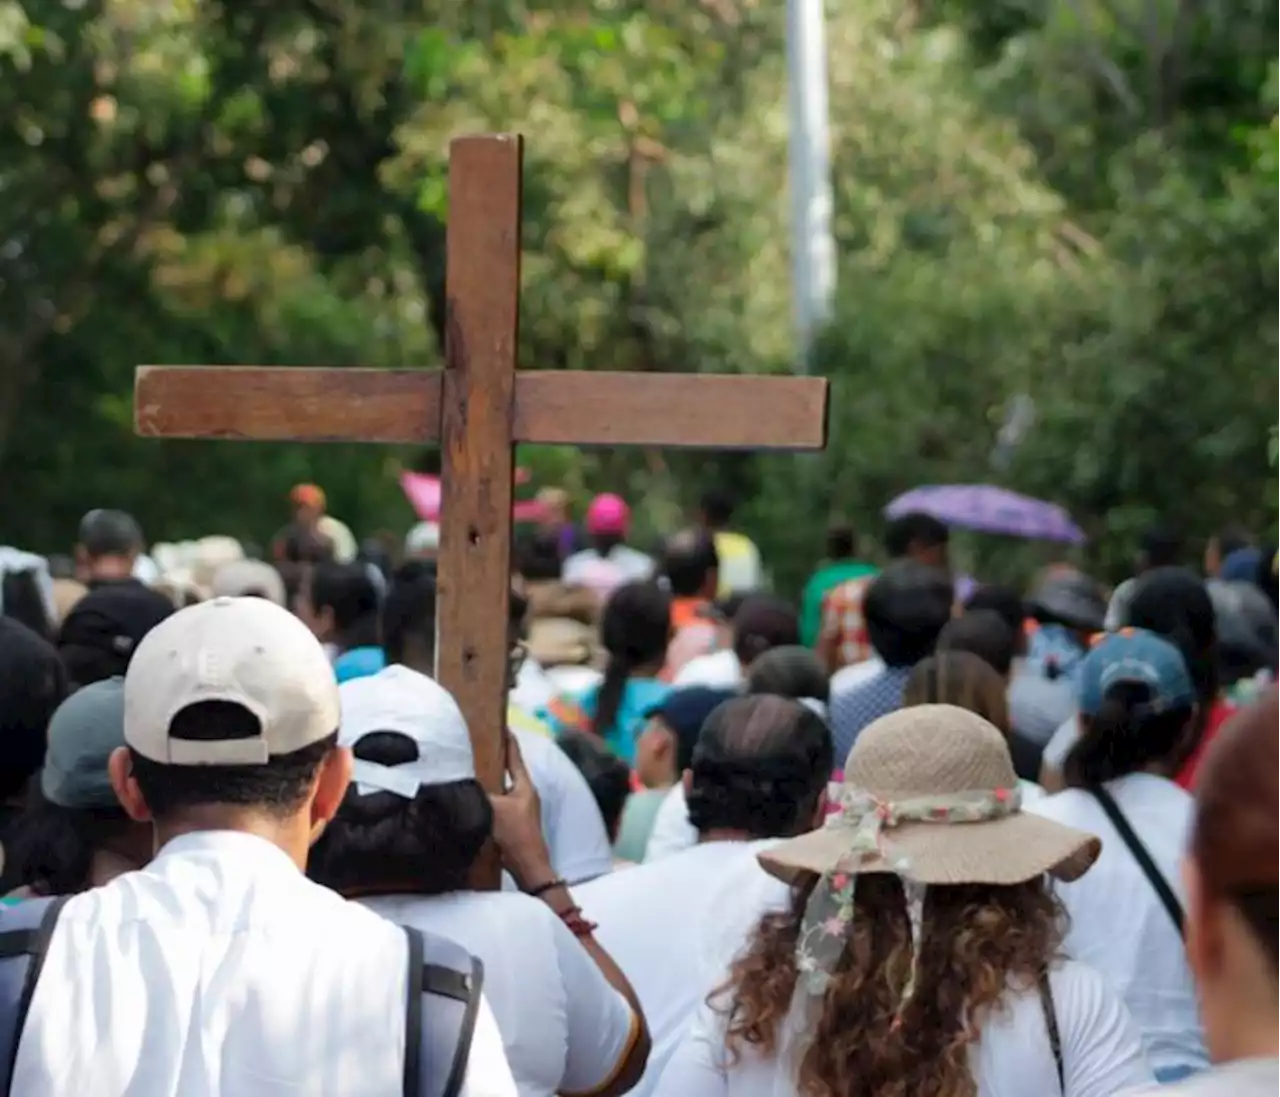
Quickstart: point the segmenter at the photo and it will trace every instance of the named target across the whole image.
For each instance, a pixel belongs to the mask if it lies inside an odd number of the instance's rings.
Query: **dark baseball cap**
[[[702,686],[691,686],[672,691],[663,700],[648,711],[647,716],[660,718],[677,738],[677,768],[682,771],[689,766],[695,744],[706,719],[719,704],[737,695],[734,691]]]
[[[132,579],[98,585],[77,603],[62,623],[57,640],[58,652],[73,683],[81,686],[124,674],[138,644],[151,629],[175,612],[174,604],[163,595]]]
[[[108,777],[108,760],[112,752],[125,744],[123,678],[115,677],[89,685],[68,697],[55,712],[49,724],[47,749],[41,776],[41,791],[45,799],[54,804],[71,809],[117,808],[118,802]]]

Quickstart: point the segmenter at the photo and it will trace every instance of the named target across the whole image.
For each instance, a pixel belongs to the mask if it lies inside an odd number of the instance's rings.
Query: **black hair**
[[[713,603],[713,608],[723,621],[732,621],[747,599],[757,592],[746,590],[735,590],[715,599]]]
[[[709,573],[720,566],[713,539],[701,531],[685,530],[671,536],[663,543],[661,565],[661,572],[667,579],[672,595],[678,597],[693,597],[699,595],[705,587]]]
[[[1269,599],[1275,608],[1280,603],[1280,576],[1276,566],[1277,550],[1275,546],[1271,546],[1262,552],[1255,577],[1255,583]]]
[[[970,594],[964,604],[965,612],[982,611],[996,612],[1011,629],[1020,633],[1024,627],[1027,614],[1023,598],[1012,588],[996,584],[980,586]]]
[[[614,724],[628,680],[636,667],[663,661],[670,633],[670,597],[653,582],[631,582],[618,587],[610,597],[604,609],[600,625],[601,642],[608,656],[603,678],[598,689],[593,730],[603,736]]]
[[[791,836],[809,829],[832,771],[834,750],[830,730],[823,720],[800,702],[768,694],[730,699],[715,708],[704,723],[692,756],[687,800],[689,821],[700,834],[719,829],[743,832],[755,839]]]
[[[379,598],[378,591],[364,564],[338,564],[325,562],[316,565],[311,571],[309,590],[311,605],[318,611],[330,608],[341,645],[344,649],[379,645],[378,630]]]
[[[0,605],[5,616],[18,621],[46,640],[52,639],[55,631],[42,594],[37,573],[33,568],[19,571],[5,571],[0,586]]]
[[[1253,538],[1247,529],[1239,525],[1231,525],[1218,532],[1215,536],[1218,552],[1222,559],[1241,549],[1253,546]]]
[[[1063,775],[1067,787],[1082,788],[1093,787],[1164,762],[1171,772],[1187,755],[1191,737],[1187,731],[1194,715],[1191,705],[1157,711],[1150,709],[1154,694],[1145,683],[1123,681],[1114,683],[1104,694],[1098,713],[1091,717],[1079,716],[1080,735],[1063,763]]]
[[[93,856],[112,836],[125,834],[138,824],[132,822],[122,809],[74,809],[55,804],[44,798],[37,786],[32,792],[30,802],[14,822],[5,842],[5,873],[40,896],[71,895],[92,887]]]
[[[1008,676],[1017,652],[1019,636],[997,612],[990,610],[971,610],[947,622],[938,636],[936,648],[938,652],[968,652],[980,658],[1003,678]]]
[[[734,500],[726,493],[717,489],[710,489],[702,494],[700,501],[700,509],[707,525],[712,528],[721,529],[725,527],[731,522],[735,509]]]
[[[295,751],[274,757],[261,765],[181,765],[156,762],[130,748],[133,774],[151,814],[158,820],[198,805],[236,805],[254,808],[281,819],[290,817],[301,808],[321,764],[337,744],[337,728],[329,737]],[[169,723],[170,738],[209,742],[255,738],[262,734],[258,718],[241,705],[222,701],[201,701],[181,709]]]
[[[469,779],[445,784],[421,786],[412,800],[384,790],[362,795],[350,786],[339,810],[309,854],[308,875],[317,882],[340,892],[380,888],[411,888],[415,894],[440,895],[467,889],[473,864],[492,833],[492,806],[477,780]],[[357,759],[393,767],[417,760],[420,749],[409,736],[396,732],[375,732],[361,737],[352,749]]]
[[[434,656],[437,601],[436,567],[431,562],[412,560],[401,565],[395,572],[381,609],[381,637],[386,660],[391,664],[406,664],[408,647],[417,645],[417,655],[429,665]]]
[[[80,522],[78,540],[89,557],[95,559],[113,556],[129,556],[140,552],[145,545],[141,528],[132,516],[122,510],[96,509],[87,513]]]
[[[562,574],[562,563],[558,533],[546,531],[539,531],[533,535],[522,540],[517,547],[518,571],[528,581],[548,581],[560,579]]]
[[[827,532],[826,541],[826,557],[832,561],[848,559],[854,555],[856,540],[855,532],[852,526],[842,524],[830,527]]]
[[[1140,546],[1146,567],[1150,569],[1177,565],[1183,549],[1182,539],[1176,532],[1166,526],[1156,525],[1148,529],[1140,538]]]
[[[55,580],[62,579],[76,579],[76,565],[74,559],[68,554],[51,554],[46,559],[51,579]]]
[[[798,645],[788,645],[771,648],[752,663],[747,676],[747,688],[749,694],[770,694],[798,700],[811,699],[828,702],[830,692],[830,680],[825,666],[812,650]]]
[[[732,619],[734,653],[745,667],[772,648],[796,645],[800,643],[798,614],[791,603],[775,595],[753,594],[745,598]]]
[[[582,774],[592,792],[605,824],[606,830],[611,840],[616,839],[624,807],[631,790],[631,779],[629,767],[594,736],[579,732],[567,732],[557,739],[558,744]]]
[[[950,619],[954,592],[950,578],[944,571],[907,559],[892,562],[872,581],[864,597],[863,611],[868,637],[872,647],[888,667],[910,667],[934,652],[939,634]]]
[[[1219,688],[1216,621],[1212,599],[1203,580],[1188,568],[1162,567],[1150,570],[1136,579],[1132,597],[1127,608],[1125,624],[1157,633],[1172,642],[1182,654],[1200,703],[1200,719],[1202,727],[1216,698]]]
[[[47,727],[55,711],[69,693],[66,670],[52,645],[19,622],[0,616],[0,798],[10,798],[22,793],[30,780],[41,768],[45,754]]]
[[[904,558],[914,548],[929,548],[949,544],[949,531],[946,525],[930,515],[912,511],[891,521],[886,528],[884,539],[885,547],[892,559]]]

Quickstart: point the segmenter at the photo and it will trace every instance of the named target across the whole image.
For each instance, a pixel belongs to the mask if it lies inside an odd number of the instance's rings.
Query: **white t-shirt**
[[[674,687],[701,686],[719,689],[737,689],[743,686],[745,679],[740,661],[733,651],[727,649],[694,657],[684,664],[676,674],[672,682]]]
[[[837,693],[843,693],[871,679],[884,668],[884,662],[874,654],[866,660],[840,668],[830,678],[830,697],[834,699]]]
[[[1050,981],[1063,1058],[1066,1097],[1109,1097],[1155,1081],[1133,1022],[1124,1006],[1098,974],[1081,964],[1066,963],[1051,974]],[[1040,996],[1035,990],[1007,994],[1002,1008],[987,1019],[969,1057],[979,1097],[1055,1097],[1061,1092]],[[790,1059],[764,1059],[748,1047],[734,1066],[725,1061],[723,1016],[703,1004],[689,1034],[663,1073],[654,1097],[794,1097],[796,1092]]]
[[[656,813],[644,857],[646,863],[658,861],[692,847],[697,844],[698,837],[697,832],[689,821],[684,787],[682,781],[677,781],[668,792]]]
[[[1061,772],[1067,757],[1079,738],[1079,728],[1077,716],[1074,715],[1059,726],[1045,746],[1042,755],[1042,763],[1048,764],[1052,769]]]
[[[23,1031],[11,1092],[26,1097],[362,1097],[403,1097],[407,944],[403,930],[307,879],[278,847],[247,833],[201,832],[170,840],[148,867],[71,898],[60,913]],[[462,1093],[467,1097],[515,1097],[515,1087],[489,1005],[482,1004]]]
[[[458,941],[484,963],[484,992],[493,1010],[520,1097],[552,1097],[557,1093],[583,1093],[595,1090],[614,1077],[638,1035],[639,1025],[624,997],[608,984],[587,951],[543,902],[520,894],[463,892],[439,897],[397,896],[368,898],[361,902],[387,919]]]
[[[771,842],[707,842],[656,863],[645,864],[575,889],[574,894],[586,917],[600,925],[596,937],[628,977],[644,1011],[653,1043],[647,1070],[632,1095],[651,1094],[667,1060],[678,1046],[697,1008],[721,976],[764,912],[786,906],[790,890],[760,869],[755,854]]]
[[[1066,944],[1067,954],[1099,971],[1125,1000],[1143,1036],[1150,1060],[1157,1070],[1178,1066],[1202,1068],[1208,1065],[1192,977],[1185,956],[1183,940],[1149,880],[1094,798],[1083,790],[1069,789],[1031,803],[1028,810],[1101,837],[1103,850],[1096,864],[1078,881],[1056,885],[1072,921]],[[1150,774],[1131,774],[1106,786],[1168,884],[1185,905],[1179,866],[1193,820],[1193,798],[1173,782]]]
[[[512,731],[540,798],[543,831],[556,875],[573,885],[609,873],[613,866],[612,851],[603,819],[589,785],[574,763],[550,736],[512,727]]]
[[[1145,1090],[1131,1097],[1274,1097],[1280,1089],[1280,1061],[1273,1057],[1239,1060],[1221,1064],[1198,1076],[1178,1084]]]
[[[568,585],[587,587],[604,599],[617,587],[629,582],[648,580],[653,575],[656,565],[651,557],[625,545],[615,545],[605,557],[592,547],[570,555],[562,566],[562,582]]]

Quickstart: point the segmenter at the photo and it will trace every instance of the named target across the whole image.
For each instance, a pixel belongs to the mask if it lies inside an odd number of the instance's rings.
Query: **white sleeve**
[[[557,963],[565,993],[566,1043],[566,1061],[559,1091],[565,1093],[592,1093],[604,1087],[614,1079],[639,1035],[641,1023],[624,997],[610,985],[583,946],[553,913],[548,910],[555,946]]]
[[[729,1090],[721,1028],[708,1006],[704,1002],[687,1028],[685,1034],[660,1075],[653,1091],[653,1097],[728,1097]]]
[[[1052,768],[1060,772],[1066,759],[1078,738],[1077,718],[1074,716],[1060,725],[1043,749],[1042,761],[1049,763]]]
[[[459,1097],[520,1097],[509,1065],[496,1021],[486,998],[482,996],[471,1043],[465,1077]]]
[[[693,846],[697,844],[697,833],[689,822],[687,806],[682,783],[677,782],[664,799],[656,814],[645,852],[644,862],[655,861]]]
[[[1094,969],[1079,963],[1068,963],[1051,973],[1050,981],[1061,1038],[1067,1097],[1107,1097],[1154,1084],[1155,1078],[1144,1051],[1139,1030],[1123,1001]]]
[[[604,822],[589,785],[572,761],[551,738],[513,729],[532,779],[540,797],[543,830],[555,875],[573,885],[610,873],[613,867],[613,856]]]

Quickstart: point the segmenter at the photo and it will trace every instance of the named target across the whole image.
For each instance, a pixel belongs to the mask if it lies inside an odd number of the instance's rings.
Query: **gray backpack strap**
[[[0,908],[0,1095],[9,1095],[22,1031],[43,963],[45,954],[67,896],[55,899],[39,898]]]
[[[480,961],[453,941],[405,927],[409,945],[406,1011],[406,1051],[404,1069],[404,1097],[458,1097],[465,1082],[471,1044],[482,995],[483,967]]]

